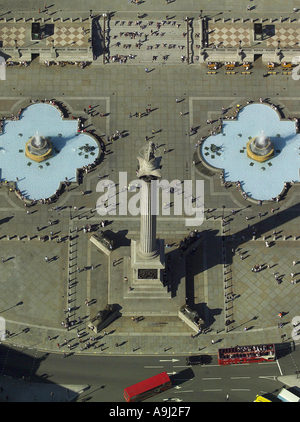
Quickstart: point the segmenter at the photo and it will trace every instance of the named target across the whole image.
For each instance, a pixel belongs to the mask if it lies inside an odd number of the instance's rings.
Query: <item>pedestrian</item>
[[[214,340],[211,340],[211,343],[214,344],[215,343]]]
[[[148,73],[148,68],[145,68],[145,72]]]
[[[6,262],[5,261],[5,260],[2,256],[2,263]]]
[[[296,265],[296,261],[294,259],[293,264],[294,267]]]
[[[49,260],[47,256],[45,256],[45,262],[48,262]]]

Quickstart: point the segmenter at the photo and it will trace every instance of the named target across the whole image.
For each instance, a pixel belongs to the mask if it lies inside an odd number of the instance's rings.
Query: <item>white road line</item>
[[[250,379],[250,377],[246,376],[243,376],[239,377],[231,377],[231,379]]]
[[[195,391],[193,390],[186,390],[184,391],[174,391],[175,394],[180,393],[189,393]]]
[[[281,368],[277,359],[276,360],[279,371],[282,377],[283,374]]]
[[[144,366],[144,368],[163,368],[163,366]]]
[[[202,390],[207,392],[218,391],[222,391],[222,389],[204,389],[206,390]]]
[[[231,391],[250,391],[250,389],[231,389]]]
[[[220,380],[223,378],[202,378],[202,380]]]

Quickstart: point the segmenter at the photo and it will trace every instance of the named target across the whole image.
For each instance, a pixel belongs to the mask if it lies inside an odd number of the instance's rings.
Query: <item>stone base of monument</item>
[[[156,245],[156,253],[152,254],[148,257],[139,253],[139,242],[132,240],[131,243],[131,283],[125,295],[126,298],[141,298],[156,299],[171,298],[171,293],[168,289],[168,286],[164,286],[163,281],[163,272],[165,268],[164,240],[158,239]]]

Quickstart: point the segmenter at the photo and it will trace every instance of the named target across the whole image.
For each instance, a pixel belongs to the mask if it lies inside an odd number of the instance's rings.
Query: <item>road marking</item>
[[[231,377],[231,379],[248,379],[251,377],[246,376],[243,376],[239,377]]]
[[[250,391],[250,389],[231,389],[231,391]]]
[[[265,379],[272,380],[276,381],[278,377],[276,376],[259,376],[260,379]]]
[[[173,393],[189,393],[194,391],[192,390],[187,390],[183,391],[176,391]]]
[[[276,360],[279,371],[282,377],[283,374],[281,368],[277,359]]]
[[[220,380],[223,378],[202,378],[202,380]]]
[[[172,359],[168,360],[158,360],[161,362],[177,362],[180,360],[178,359]]]
[[[144,368],[163,368],[163,366],[144,366]]]
[[[202,390],[207,392],[218,391],[222,391],[222,389],[205,389],[207,390]]]
[[[163,399],[163,401],[172,401],[181,402],[182,400],[183,399],[175,398],[166,398],[168,399]]]

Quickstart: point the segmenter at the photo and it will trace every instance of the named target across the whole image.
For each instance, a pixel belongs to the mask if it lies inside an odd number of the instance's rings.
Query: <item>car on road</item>
[[[186,363],[188,366],[193,365],[202,365],[211,363],[212,359],[212,357],[208,355],[193,355],[195,356],[190,356],[186,358]]]

